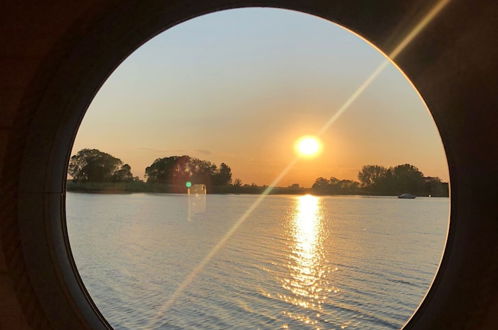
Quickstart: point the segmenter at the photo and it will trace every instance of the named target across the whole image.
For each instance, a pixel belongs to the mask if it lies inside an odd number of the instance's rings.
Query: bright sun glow
[[[295,149],[297,153],[299,156],[308,157],[312,157],[317,155],[321,152],[322,146],[322,145],[319,139],[313,136],[304,136],[297,140],[297,141],[295,145]]]

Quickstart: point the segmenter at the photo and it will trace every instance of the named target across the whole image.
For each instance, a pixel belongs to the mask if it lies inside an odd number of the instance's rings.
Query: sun
[[[317,155],[321,152],[322,146],[321,142],[320,141],[317,137],[311,136],[303,136],[296,141],[295,146],[295,150],[298,155],[304,157],[313,157]]]

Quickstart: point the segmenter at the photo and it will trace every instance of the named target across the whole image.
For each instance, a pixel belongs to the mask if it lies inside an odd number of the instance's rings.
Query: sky
[[[156,158],[185,154],[219,164],[224,161],[231,167],[234,179],[239,178],[244,183],[268,184],[295,158],[294,143],[299,137],[317,132],[386,57],[359,36],[335,24],[317,17],[293,11],[267,8],[248,8],[223,11],[198,17],[168,29],[137,49],[116,69],[97,94],[82,122],[73,149],[73,154],[83,148],[97,148],[131,165],[133,174],[142,178],[146,169]],[[322,136],[323,151],[319,156],[300,160],[278,185],[283,186],[297,183],[308,188],[319,177],[357,180],[357,174],[363,165],[373,164],[391,166],[407,163],[415,165],[427,176],[436,176],[448,181],[448,171],[442,143],[434,122],[425,104],[410,81],[391,63],[355,102]]]

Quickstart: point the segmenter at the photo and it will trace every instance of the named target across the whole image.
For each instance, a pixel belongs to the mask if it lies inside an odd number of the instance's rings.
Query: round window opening
[[[67,226],[73,256],[82,279],[95,304],[115,329],[161,328],[401,328],[422,302],[438,269],[446,239],[449,218],[448,169],[440,136],[425,104],[409,80],[387,57],[359,36],[335,24],[307,14],[277,9],[246,8],[223,11],[198,17],[171,28],[140,47],[116,69],[95,97],[80,127],[69,164],[66,200]]]

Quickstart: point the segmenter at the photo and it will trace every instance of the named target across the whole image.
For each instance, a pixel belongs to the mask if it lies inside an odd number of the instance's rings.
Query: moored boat
[[[399,195],[398,198],[403,199],[414,199],[417,197],[414,195],[409,193],[406,193]]]

